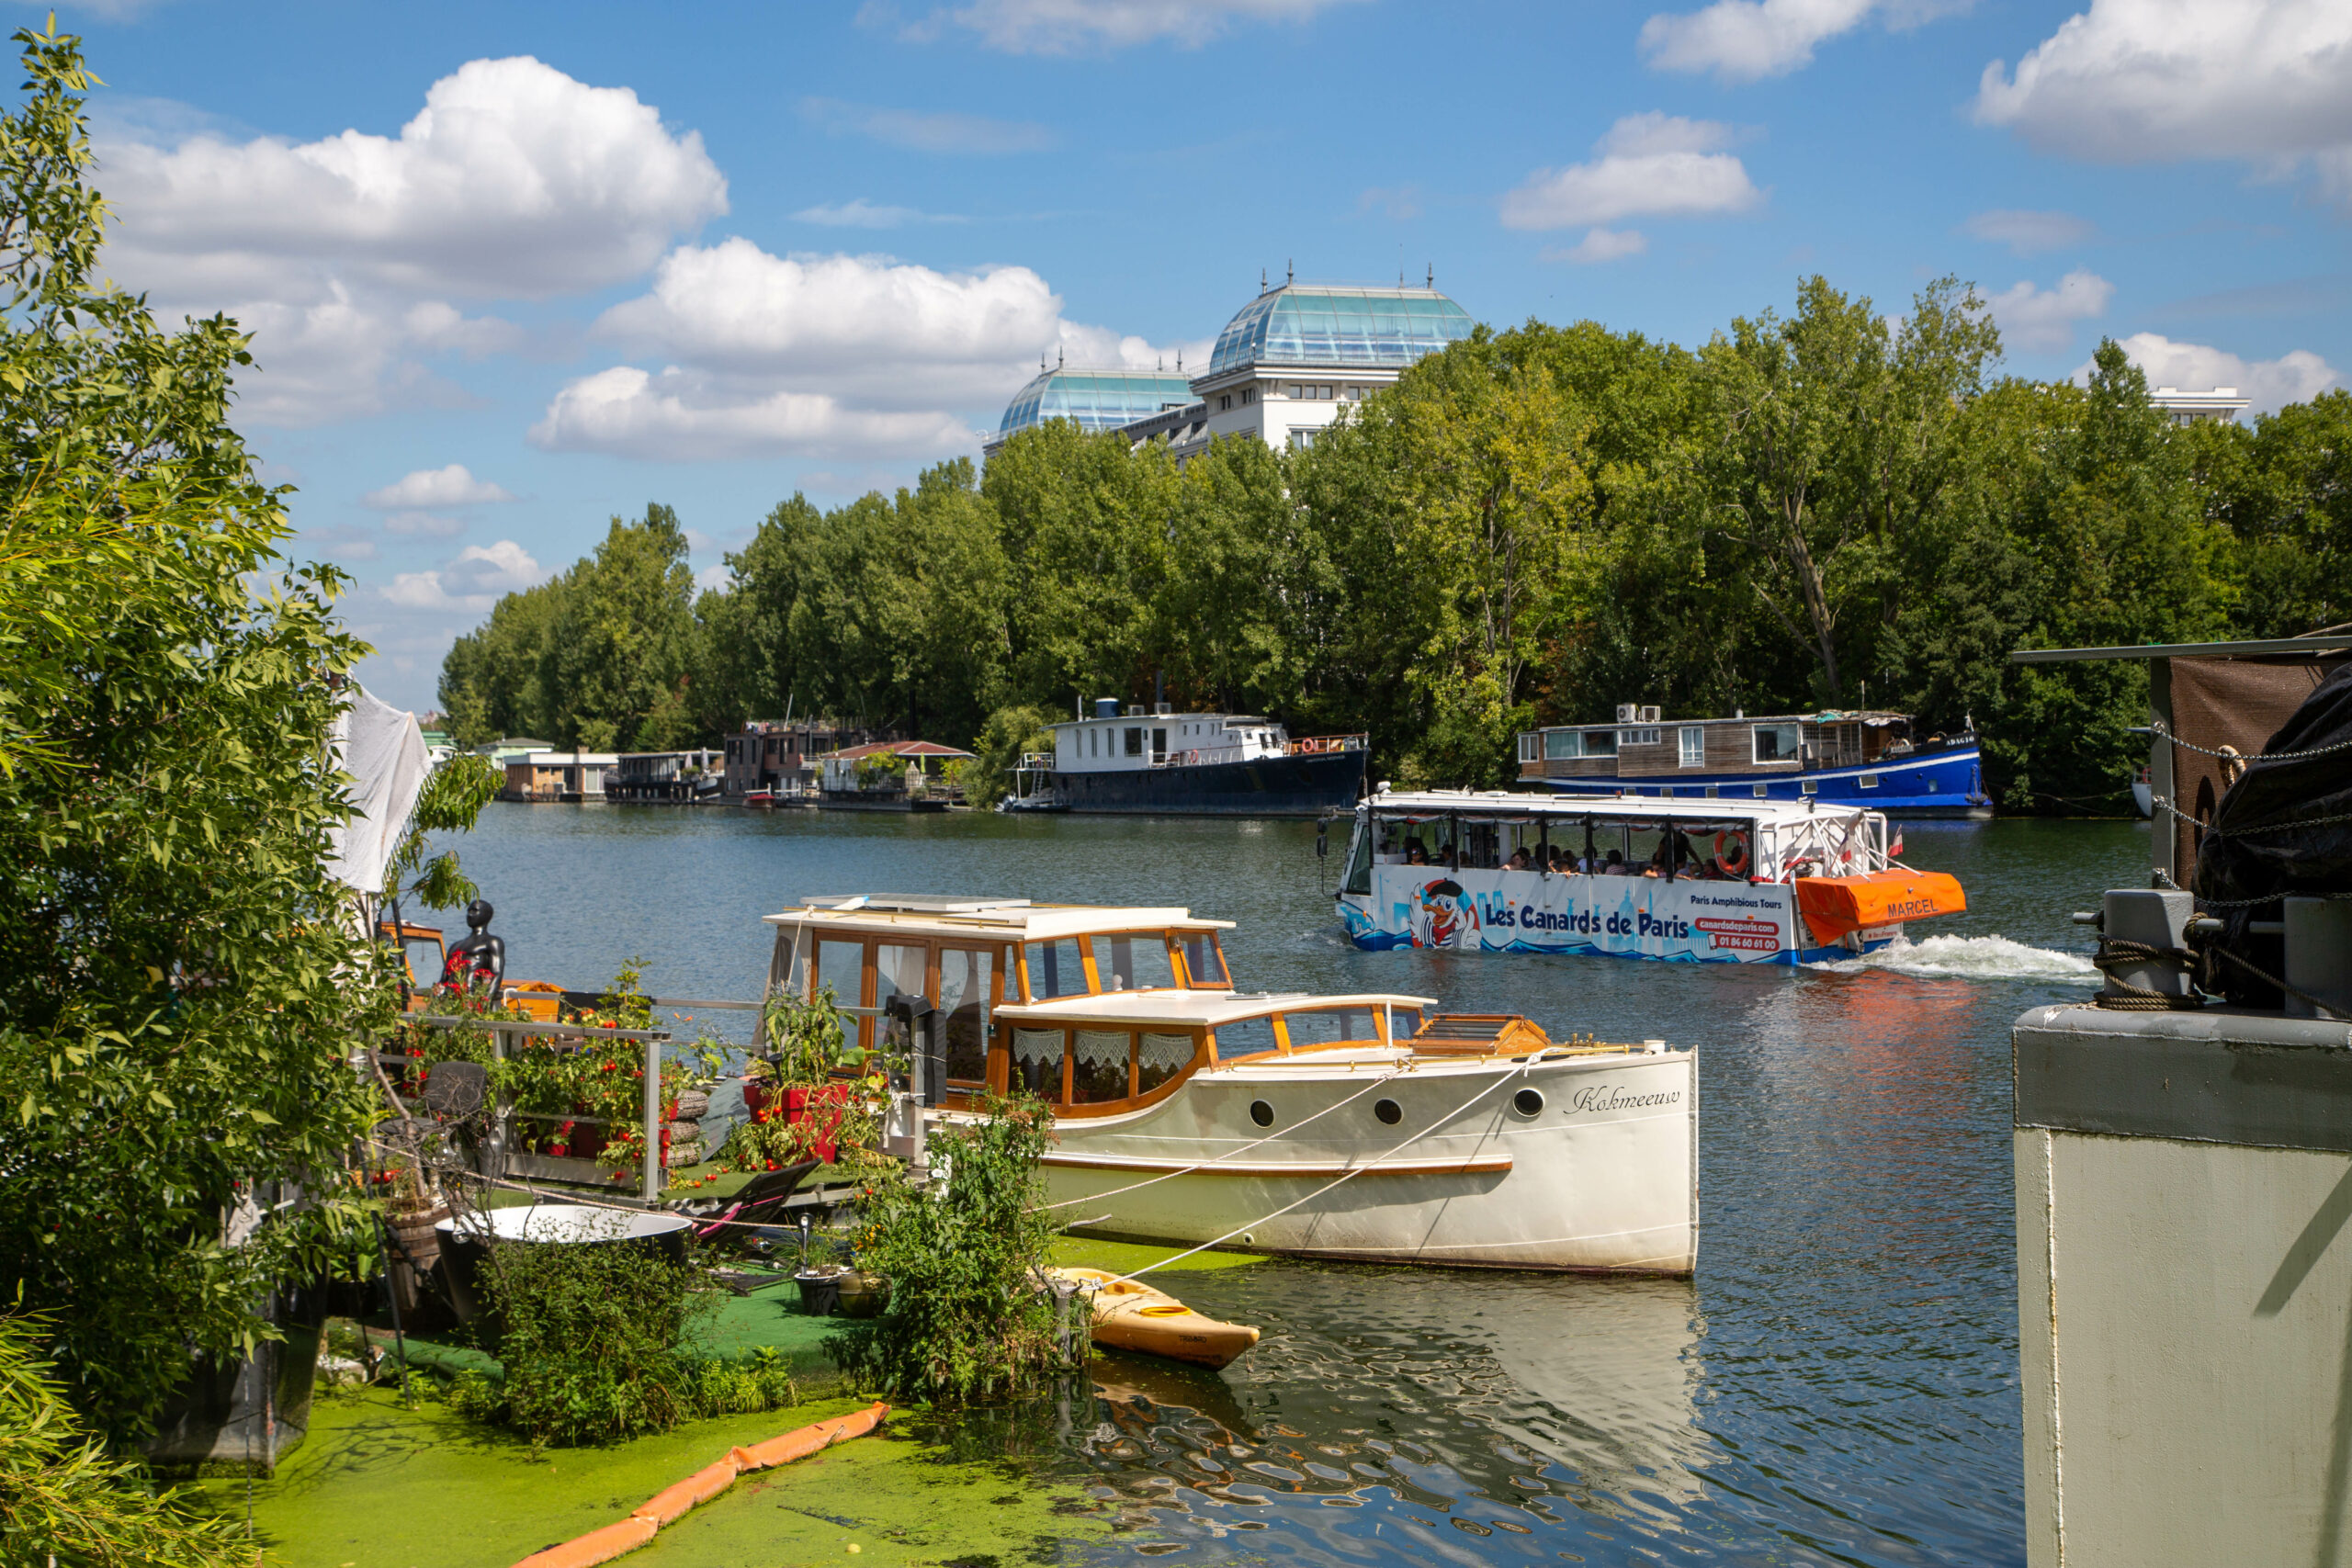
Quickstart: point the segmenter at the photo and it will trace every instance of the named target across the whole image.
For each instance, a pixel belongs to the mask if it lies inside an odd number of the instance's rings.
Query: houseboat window
[[[1099,938],[1096,954],[1098,970],[1106,991],[1174,987],[1175,980],[1164,937],[1159,931]]]
[[[919,998],[927,997],[926,976],[927,949],[919,946],[882,944],[876,949],[876,990],[874,1007],[884,1010],[894,998],[902,996]]]
[[[1541,760],[1542,737],[1537,732],[1522,732],[1518,737],[1518,759],[1522,764]]]
[[[848,1006],[860,1006],[862,999],[862,974],[865,948],[862,942],[827,941],[818,943],[816,973],[809,977],[811,986],[829,987],[839,1003]]]
[[[1125,732],[1125,755],[1131,757],[1137,757],[1143,755],[1143,728],[1139,727],[1130,727]]]
[[[1188,933],[1183,940],[1185,966],[1191,986],[1197,988],[1225,989],[1230,987],[1230,980],[1218,942],[1213,932]]]
[[[1800,726],[1793,724],[1781,725],[1760,725],[1752,727],[1753,741],[1753,761],[1758,764],[1784,761],[1793,761],[1798,758],[1800,742]]]
[[[1165,760],[1169,748],[1168,742],[1169,733],[1165,728],[1155,728],[1152,731],[1152,756],[1155,762]]]
[[[1028,943],[1030,997],[1035,1000],[1089,993],[1079,942],[1071,938],[1054,942]]]
[[[1545,760],[1577,760],[1582,754],[1579,743],[1579,737],[1574,730],[1545,730],[1543,738]]]
[[[1371,1009],[1323,1010],[1283,1014],[1290,1043],[1294,1048],[1334,1044],[1346,1042],[1372,1042],[1375,1040]]]
[[[1622,744],[1628,745],[1654,746],[1660,743],[1660,730],[1657,728],[1634,728],[1621,732]]]
[[[1057,1102],[1061,1100],[1064,1032],[1057,1029],[1040,1030],[1015,1028],[1012,1047],[1012,1077],[1016,1086],[1039,1098]]]
[[[1343,892],[1366,896],[1370,893],[1374,855],[1374,833],[1371,824],[1360,824],[1351,847],[1351,855],[1342,886]]]
[[[1582,732],[1581,740],[1582,755],[1588,758],[1601,757],[1614,757],[1617,751],[1618,740],[1617,731],[1611,729]]]
[[[1100,1103],[1129,1098],[1131,1089],[1132,1036],[1125,1031],[1080,1030],[1074,1032],[1071,1075],[1071,1100],[1073,1103]]]
[[[1400,1043],[1408,1040],[1419,1032],[1421,1027],[1421,1010],[1414,1007],[1396,1007],[1389,1010],[1390,1038],[1392,1042]]]
[[[941,950],[938,1007],[945,1016],[946,1073],[951,1081],[978,1083],[985,1080],[986,1043],[994,953],[955,949]]]
[[[1149,1093],[1179,1075],[1193,1060],[1194,1043],[1189,1035],[1146,1032],[1139,1038],[1136,1061],[1136,1091],[1138,1095]]]
[[[1760,783],[1752,786],[1752,792],[1755,798],[1766,798],[1768,795],[1768,786]]]
[[[1679,731],[1679,765],[1685,768],[1703,766],[1705,761],[1704,731],[1702,727],[1682,727]]]
[[[1261,1017],[1218,1027],[1216,1032],[1216,1056],[1221,1060],[1274,1050],[1275,1044],[1271,1019]]]

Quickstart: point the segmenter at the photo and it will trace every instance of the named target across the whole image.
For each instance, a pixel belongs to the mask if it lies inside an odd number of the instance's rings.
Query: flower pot
[[[832,1316],[841,1307],[841,1275],[832,1269],[820,1268],[798,1272],[795,1277],[799,1294],[802,1312],[809,1315]]]
[[[877,1315],[888,1300],[888,1280],[854,1269],[839,1276],[836,1286],[841,1314],[851,1318],[868,1318]]]
[[[439,1299],[431,1293],[426,1279],[437,1267],[440,1252],[436,1225],[449,1217],[450,1211],[445,1203],[427,1207],[412,1206],[389,1212],[384,1218],[388,1228],[389,1284],[404,1323],[413,1327],[435,1314]]]

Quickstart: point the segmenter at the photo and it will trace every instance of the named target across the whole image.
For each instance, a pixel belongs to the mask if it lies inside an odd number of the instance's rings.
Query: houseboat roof
[[[1272,725],[1273,721],[1261,716],[1211,712],[1172,711],[1145,715],[1121,714],[1058,721],[1046,726],[1049,730],[1114,722],[1136,722],[1165,724],[1173,721],[1219,721],[1227,727]]]
[[[1669,798],[1627,794],[1606,795],[1509,791],[1430,790],[1411,792],[1383,791],[1367,797],[1361,806],[1382,814],[1441,816],[1453,814],[1540,817],[1573,820],[1594,817],[1719,823],[1734,818],[1777,825],[1814,819],[1842,819],[1873,814],[1860,807],[1818,803],[1812,799],[1781,800],[1730,795],[1711,799]]]
[[[1860,723],[1875,728],[1910,723],[1915,716],[1902,711],[1860,709],[1849,710],[1824,709],[1812,712],[1704,716],[1661,717],[1638,720],[1610,719],[1583,722],[1566,722],[1539,726],[1536,732],[1672,728],[1676,726],[1807,723],[1820,724]]]
[[[854,760],[880,755],[922,757],[970,758],[974,753],[933,742],[914,740],[874,742],[842,750],[829,754],[831,759]]]
[[[1026,899],[899,894],[808,897],[800,908],[764,917],[764,922],[783,927],[967,937],[979,933],[1012,942],[1048,941],[1112,931],[1172,929],[1209,932],[1234,928],[1234,921],[1193,917],[1184,907],[1131,907],[1039,904]]]
[[[993,1010],[999,1017],[1011,1022],[1063,1025],[1100,1024],[1118,1029],[1162,1024],[1182,1028],[1216,1027],[1278,1012],[1349,1008],[1429,1009],[1438,1005],[1435,998],[1390,993],[1338,994],[1204,991],[1164,987],[1065,997],[1025,1004],[1005,1003]]]

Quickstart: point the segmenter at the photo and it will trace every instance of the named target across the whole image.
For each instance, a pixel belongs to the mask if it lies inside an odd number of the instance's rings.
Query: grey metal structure
[[[2199,726],[2217,715],[2211,666],[2248,660],[2248,675],[2292,694],[2298,675],[2340,660],[2350,637],[2018,652],[2020,663],[2126,659],[2151,660],[2152,784],[2158,799],[2150,889],[2110,890],[2098,917],[2108,979],[2098,998],[2030,1010],[2013,1026],[2014,1134],[2028,1562],[2035,1568],[2218,1562],[2338,1563],[2352,1546],[2352,907],[2320,896],[2283,899],[2287,982],[2320,1004],[2270,1011],[2210,1001],[2190,984],[2189,950],[2207,922],[2183,890],[2206,812],[2190,788],[2256,745]],[[2206,696],[2176,711],[2176,661],[2195,661]]]

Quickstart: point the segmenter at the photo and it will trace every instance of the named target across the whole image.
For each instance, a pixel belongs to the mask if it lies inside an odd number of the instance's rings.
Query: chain
[[[2265,823],[2220,829],[2202,819],[2180,811],[2164,796],[2153,795],[2152,806],[2180,821],[2187,822],[2200,829],[2225,837],[2248,835],[2282,829],[2352,821],[2352,813],[2342,813],[2321,817],[2282,818]]]
[[[2157,719],[2152,725],[2153,731],[2172,745],[2218,760],[2249,764],[2299,760],[2326,755],[2352,749],[2352,739],[2324,747],[2293,752],[2245,754],[2233,750],[2213,750],[2172,736],[2165,720]]]
[[[2344,1016],[2330,1004],[2275,976],[2226,947],[2217,947],[2211,951],[2283,993],[2312,1007],[2320,1017],[2335,1021],[2345,1021]]]
[[[2167,872],[2158,869],[2154,873],[2162,889],[2191,894],[2199,908],[2205,909],[2245,908],[2278,903],[2286,897],[2310,897],[2331,901],[2352,900],[2352,892],[2306,892],[2286,890],[2255,897],[2233,899],[2210,898],[2180,886]]]

